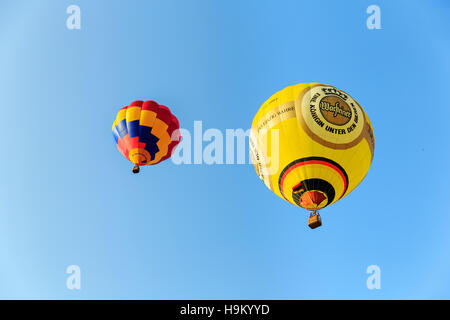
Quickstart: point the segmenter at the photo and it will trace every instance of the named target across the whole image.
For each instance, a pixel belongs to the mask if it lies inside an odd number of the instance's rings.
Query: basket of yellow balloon
[[[322,225],[322,221],[320,215],[314,211],[314,212],[311,213],[308,220],[308,226],[312,229],[314,229],[319,227]]]

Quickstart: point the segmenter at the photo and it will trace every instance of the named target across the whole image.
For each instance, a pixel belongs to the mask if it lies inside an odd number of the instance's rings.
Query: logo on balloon
[[[326,96],[322,98],[319,104],[319,109],[321,113],[325,120],[335,125],[341,126],[346,124],[350,121],[352,117],[352,113],[351,109],[347,103],[339,97],[335,96]]]
[[[309,87],[302,91],[296,100],[296,114],[300,124],[310,137],[317,142],[325,146],[336,149],[344,149],[349,148],[359,143],[362,138],[363,129],[365,125],[364,115],[362,110],[355,100],[343,91],[327,85],[317,85]]]

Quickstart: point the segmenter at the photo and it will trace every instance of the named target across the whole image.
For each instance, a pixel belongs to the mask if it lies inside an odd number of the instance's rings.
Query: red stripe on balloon
[[[284,194],[283,188],[284,180],[291,171],[296,168],[304,165],[313,164],[318,164],[325,165],[331,168],[337,172],[341,177],[342,180],[344,184],[344,190],[339,199],[341,199],[345,192],[347,188],[347,182],[344,175],[339,168],[332,164],[324,161],[316,160],[310,160],[302,162],[301,162],[294,165],[287,170],[284,174],[281,180],[280,186],[282,195],[286,198]]]

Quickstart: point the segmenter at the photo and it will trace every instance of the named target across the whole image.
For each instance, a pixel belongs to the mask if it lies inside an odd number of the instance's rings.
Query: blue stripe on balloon
[[[115,126],[112,131],[116,143],[118,143],[118,139],[123,137],[129,133],[131,138],[139,136],[139,142],[145,143],[145,150],[147,150],[151,156],[151,160],[154,160],[156,155],[160,151],[156,143],[160,140],[156,136],[151,133],[152,127],[145,126],[139,125],[139,120],[128,122],[124,119]]]
[[[120,138],[122,138],[129,133],[127,128],[126,121],[125,119],[118,123],[116,127]]]
[[[118,142],[119,136],[117,129],[117,126],[114,126],[113,131],[112,129],[113,136],[117,145]]]
[[[149,152],[151,156],[151,160],[155,160],[155,156],[159,151],[159,147],[158,149],[157,143],[159,139],[151,133],[152,127],[150,127],[139,125],[139,141],[145,143],[145,149]]]
[[[134,120],[136,121],[131,121],[126,123],[127,125],[128,132],[131,138],[139,136],[139,129],[140,125],[139,124],[139,120]]]

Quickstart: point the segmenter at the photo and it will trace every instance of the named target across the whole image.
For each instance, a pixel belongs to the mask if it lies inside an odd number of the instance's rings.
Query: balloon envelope
[[[350,193],[362,180],[368,172],[374,153],[374,134],[369,118],[357,101],[345,92],[332,86],[318,83],[304,83],[285,88],[271,96],[261,107],[254,118],[250,138],[250,152],[257,174],[267,187],[280,197],[297,206],[310,210],[317,210],[332,204]]]
[[[179,126],[178,120],[170,111],[167,107],[150,100],[145,102],[139,100],[132,103],[119,111],[112,126],[113,135],[117,145],[118,150],[130,161],[136,165],[154,165],[170,157],[175,148],[180,141]]]

